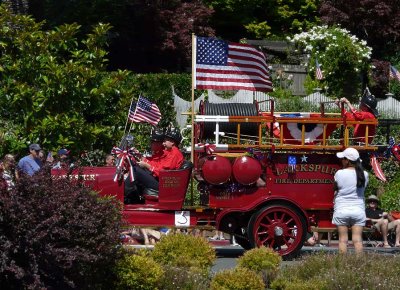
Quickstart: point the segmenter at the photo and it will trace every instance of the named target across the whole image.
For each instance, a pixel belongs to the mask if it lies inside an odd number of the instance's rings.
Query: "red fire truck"
[[[352,128],[358,121],[347,120],[343,113],[325,113],[323,105],[320,112],[310,113],[274,112],[274,104],[271,100],[270,112],[263,112],[258,109],[258,104],[212,104],[205,102],[200,105],[199,113],[193,118],[192,162],[187,162],[179,170],[163,171],[159,177],[159,191],[143,190],[144,203],[136,204],[125,204],[123,208],[123,217],[130,225],[148,227],[189,227],[210,226],[234,236],[239,244],[246,249],[261,246],[271,247],[286,258],[293,257],[300,250],[311,227],[322,229],[335,228],[331,223],[333,208],[333,177],[340,165],[335,153],[351,146],[366,154],[378,148],[370,144],[354,144],[351,135]],[[124,183],[122,179],[113,180],[116,172],[115,167],[85,167],[82,178],[102,195],[112,195],[124,203]],[[197,184],[197,189],[200,194],[200,205],[184,205],[186,195],[193,195],[192,184]],[[378,125],[376,119],[362,121],[366,126],[366,137],[370,127]]]

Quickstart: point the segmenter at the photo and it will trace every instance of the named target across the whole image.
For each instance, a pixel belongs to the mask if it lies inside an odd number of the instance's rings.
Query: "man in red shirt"
[[[350,110],[345,112],[346,118],[350,120],[356,120],[361,121],[367,119],[376,119],[379,114],[376,108],[377,106],[377,102],[376,98],[372,95],[368,93],[362,97],[360,104],[359,111],[354,108],[346,98],[341,98],[339,102],[346,103]],[[376,126],[374,125],[356,124],[354,129],[354,133],[353,135],[355,144],[356,142],[371,144],[372,141],[376,132]],[[368,125],[368,139],[366,140],[365,136],[366,132],[366,128]]]
[[[181,152],[178,147],[182,139],[182,137],[179,131],[173,128],[174,129],[169,129],[165,132],[165,136],[163,144],[164,148],[163,154],[150,159],[144,159],[138,163],[139,166],[146,169],[150,171],[154,177],[158,178],[159,174],[161,170],[172,170],[180,168],[184,160],[183,156]]]
[[[183,156],[178,147],[182,139],[182,137],[178,129],[169,129],[164,133],[161,129],[157,129],[152,132],[151,146],[152,156],[150,157],[142,158],[134,167],[134,182],[130,182],[129,177],[125,180],[125,192],[126,194],[125,203],[135,203],[139,198],[139,192],[141,192],[143,188],[149,188],[157,191],[159,187],[159,183],[158,181],[160,170],[172,170],[180,168],[184,160]]]

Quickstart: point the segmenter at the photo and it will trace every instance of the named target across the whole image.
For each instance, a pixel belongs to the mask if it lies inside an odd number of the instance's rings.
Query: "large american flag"
[[[139,96],[139,98],[136,104],[134,102],[131,106],[128,117],[130,121],[139,123],[141,122],[145,122],[149,123],[154,126],[156,126],[161,119],[161,113],[157,105],[151,102],[147,99],[141,96]]]
[[[266,63],[264,54],[248,44],[230,43],[215,38],[201,37],[196,37],[194,47],[196,48],[195,75],[195,88],[200,89],[237,90],[263,91],[265,92],[272,91],[272,85]]]
[[[316,75],[316,79],[318,80],[322,80],[323,78],[323,74],[319,63],[317,59],[316,60],[316,72],[315,70]]]
[[[394,67],[390,65],[390,69],[389,76],[391,79],[395,79],[399,81],[400,81],[400,74],[398,70]]]

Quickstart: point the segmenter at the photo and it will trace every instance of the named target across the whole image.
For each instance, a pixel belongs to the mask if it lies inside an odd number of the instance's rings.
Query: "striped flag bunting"
[[[385,176],[377,159],[375,154],[371,154],[370,159],[371,165],[373,169],[375,176],[382,181],[385,182],[387,181]]]

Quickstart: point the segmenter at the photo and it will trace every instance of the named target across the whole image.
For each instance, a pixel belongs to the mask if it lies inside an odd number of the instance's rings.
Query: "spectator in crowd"
[[[387,248],[391,247],[388,241],[388,232],[394,228],[396,234],[395,241],[395,247],[400,247],[400,220],[395,220],[389,221],[390,215],[386,212],[378,207],[379,200],[376,195],[371,195],[366,199],[368,206],[366,209],[366,214],[367,220],[371,221],[376,229],[381,233],[384,245],[383,246]]]
[[[216,230],[214,236],[211,237],[210,240],[225,240],[224,233],[221,231]]]
[[[134,174],[134,182],[130,182],[129,175],[125,180],[125,192],[127,197],[131,199],[134,195],[138,196],[141,188],[147,188],[155,190],[158,190],[159,185],[158,178],[161,170],[171,170],[178,169],[182,164],[184,160],[183,156],[178,147],[181,141],[182,137],[178,129],[168,129],[164,134],[162,130],[154,130],[152,133],[152,156],[143,158],[135,165],[133,170]],[[131,201],[126,200],[126,203]]]
[[[58,159],[57,163],[53,166],[53,169],[60,169],[62,168],[66,169],[73,166],[72,162],[71,164],[69,158],[70,151],[64,148],[57,151],[57,159]]]
[[[3,159],[2,164],[2,177],[5,182],[6,182],[6,185],[9,190],[13,188],[15,185],[15,181],[18,176],[17,174],[16,167],[15,157],[11,154],[6,154]]]
[[[42,166],[42,163],[39,158],[39,153],[41,149],[41,147],[37,144],[30,144],[28,148],[30,153],[26,156],[20,159],[18,163],[18,169],[25,174],[32,176],[35,172],[39,171]]]
[[[379,114],[376,108],[377,106],[377,101],[375,97],[368,92],[368,93],[363,96],[361,100],[359,108],[361,110],[356,110],[346,98],[341,98],[339,103],[346,103],[350,111],[346,111],[345,114],[346,118],[350,120],[354,120],[361,121],[367,119],[376,119],[379,115]],[[365,139],[367,125],[363,124],[356,124],[354,130],[353,136],[354,138],[354,142],[366,143],[370,144],[371,143],[376,132],[376,126],[368,125],[368,140]],[[338,106],[339,104],[338,100],[337,102]]]
[[[105,158],[105,166],[110,167],[115,166],[115,157],[111,154],[107,154]]]
[[[141,227],[140,232],[142,235],[144,240],[144,244],[147,245],[155,245],[155,243],[159,241],[163,233],[161,231],[149,228],[142,228]]]
[[[41,162],[43,166],[44,165],[46,161],[46,158],[45,153],[43,149],[42,149],[39,151],[38,158]]]
[[[352,233],[352,239],[356,253],[361,253],[363,249],[362,236],[362,231],[366,221],[364,197],[364,192],[368,182],[368,173],[363,169],[358,151],[354,148],[348,148],[341,152],[336,153],[337,157],[341,159],[343,169],[338,170],[334,177],[334,188],[335,192],[334,199],[334,212],[332,222],[334,224],[338,227],[339,243],[339,253],[347,253],[348,233],[348,228],[351,227]]]
[[[316,246],[317,244],[317,240],[315,236],[314,237],[313,233],[307,232],[306,239],[306,241],[304,243],[305,246]]]
[[[316,241],[316,242],[315,246],[318,247],[325,247],[325,243],[324,245],[321,241],[324,233],[320,232],[313,232],[312,234]],[[330,241],[332,233],[330,232],[327,233],[328,242]]]

